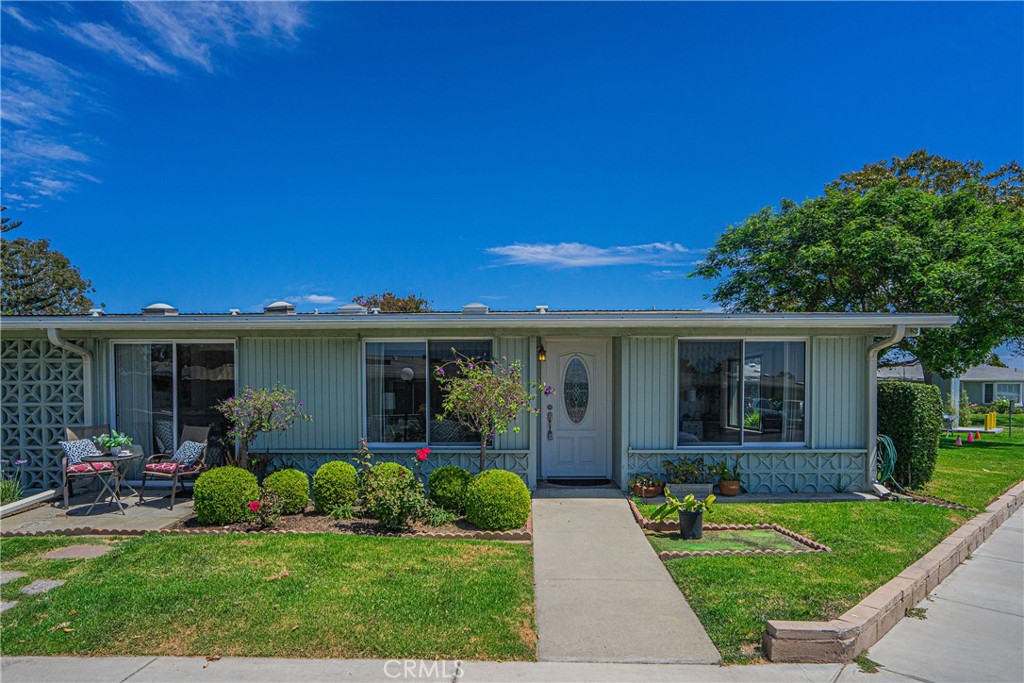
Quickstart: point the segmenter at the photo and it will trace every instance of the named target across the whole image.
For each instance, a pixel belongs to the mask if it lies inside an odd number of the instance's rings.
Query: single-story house
[[[971,404],[990,405],[997,399],[1005,398],[1020,406],[1024,395],[1024,371],[1012,368],[987,365],[979,365],[970,368],[957,377],[947,378],[935,375],[929,378],[943,393],[944,400],[952,391],[956,403],[962,390],[966,392]],[[924,382],[926,377],[919,362],[878,366],[878,379]]]
[[[664,460],[698,456],[710,462],[739,459],[744,487],[753,492],[824,492],[866,489],[872,481],[877,353],[920,329],[951,326],[955,317],[929,314],[734,314],[691,311],[552,311],[542,305],[533,311],[495,312],[478,303],[458,311],[411,314],[383,313],[348,304],[331,313],[297,313],[292,305],[279,301],[260,313],[184,314],[164,303],[145,307],[140,314],[106,314],[98,309],[85,316],[4,317],[0,351],[3,454],[29,460],[24,469],[29,487],[59,486],[60,441],[64,426],[107,423],[132,436],[147,454],[173,449],[183,426],[209,425],[215,436],[224,434],[224,420],[212,406],[247,385],[269,387],[279,382],[295,390],[313,418],[255,444],[276,454],[275,467],[296,466],[310,473],[327,460],[352,457],[361,437],[379,458],[409,462],[416,447],[431,446],[427,469],[450,463],[475,471],[478,451],[471,434],[450,421],[436,419],[441,397],[430,370],[457,353],[522,361],[526,379],[547,382],[556,393],[537,398],[538,413],[520,417],[520,431],[496,437],[488,465],[518,472],[531,487],[548,478],[607,478],[624,487],[635,473],[662,473]]]

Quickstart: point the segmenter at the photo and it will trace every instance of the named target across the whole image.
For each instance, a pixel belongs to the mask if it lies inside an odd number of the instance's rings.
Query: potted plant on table
[[[126,434],[118,432],[112,429],[110,434],[102,434],[94,438],[94,442],[103,450],[107,451],[113,456],[119,456],[122,449],[127,449],[133,444],[133,439]]]
[[[632,494],[642,498],[649,498],[657,496],[661,494],[664,488],[663,482],[652,474],[642,474],[636,476],[629,481],[629,486]]]
[[[705,511],[710,512],[715,496],[710,494],[703,500],[698,500],[691,493],[681,500],[666,491],[666,502],[657,508],[651,516],[657,521],[662,521],[674,515],[678,515],[680,528],[680,534],[683,539],[690,540],[701,539],[703,530],[703,515]]]
[[[720,494],[724,496],[734,496],[740,494],[740,476],[739,459],[737,458],[733,467],[731,468],[723,461],[716,466],[715,470],[719,478],[718,485]]]
[[[703,498],[711,494],[715,474],[704,464],[700,456],[691,459],[681,458],[676,461],[665,461],[664,465],[665,475],[665,491],[678,498],[684,497],[691,494],[697,498]]]

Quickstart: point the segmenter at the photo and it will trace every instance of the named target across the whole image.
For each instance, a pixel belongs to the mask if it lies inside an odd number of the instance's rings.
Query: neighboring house
[[[1024,371],[987,365],[981,365],[970,368],[960,376],[961,387],[966,391],[970,402],[976,404],[991,404],[997,399],[1004,398],[1008,399],[1016,405],[1020,405],[1024,396]]]
[[[699,456],[708,461],[739,458],[744,487],[753,492],[829,492],[838,489],[866,489],[873,478],[876,355],[911,330],[952,326],[956,318],[942,315],[834,314],[732,314],[683,311],[573,311],[493,312],[477,303],[453,313],[392,314],[371,312],[351,303],[330,314],[296,314],[292,305],[280,301],[259,314],[182,314],[166,304],[151,305],[140,314],[4,318],[1,353],[2,453],[29,459],[24,469],[33,487],[58,485],[61,429],[68,425],[106,423],[133,436],[147,453],[173,448],[184,425],[210,425],[216,437],[225,427],[213,404],[246,385],[269,387],[278,381],[296,390],[315,420],[257,441],[256,449],[277,453],[274,467],[295,466],[310,472],[328,460],[351,457],[361,436],[379,458],[409,462],[417,446],[432,447],[425,470],[447,463],[476,468],[477,448],[470,433],[438,417],[440,392],[431,370],[457,353],[521,360],[527,378],[551,383],[556,394],[537,400],[538,414],[520,417],[521,431],[496,437],[488,465],[518,472],[532,488],[539,480],[556,477],[603,477],[624,486],[634,473],[662,472],[663,460]]]
[[[969,369],[958,377],[949,378],[933,375],[930,382],[939,386],[945,399],[952,389],[958,402],[960,391],[965,391],[971,404],[992,404],[996,399],[1005,398],[1010,400],[1016,405],[1020,405],[1024,396],[1024,371],[988,365],[979,365]],[[877,376],[879,380],[899,380],[925,382],[922,366],[917,363],[878,366]]]

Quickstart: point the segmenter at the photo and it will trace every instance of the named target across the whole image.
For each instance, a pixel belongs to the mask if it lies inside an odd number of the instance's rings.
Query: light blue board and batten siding
[[[861,490],[867,487],[867,452],[864,446],[867,436],[867,337],[845,336],[841,337],[813,337],[809,344],[808,410],[809,432],[808,448],[775,451],[762,449],[676,449],[675,411],[676,399],[676,337],[633,337],[623,339],[623,351],[625,444],[628,454],[621,477],[623,481],[637,472],[662,473],[664,460],[701,455],[708,463],[739,456],[744,487],[751,492],[829,492],[839,489]]]
[[[313,422],[296,422],[288,431],[260,438],[255,447],[257,451],[265,449],[277,454],[273,467],[297,467],[311,473],[328,460],[351,457],[365,431],[362,421],[362,343],[356,338],[241,338],[238,343],[237,360],[239,386],[271,387],[276,381],[296,390]],[[535,480],[528,418],[521,418],[521,432],[498,436],[488,467],[498,467],[517,472],[533,487]],[[477,449],[471,445],[465,448],[435,448],[423,470],[428,472],[437,466],[452,464],[474,471],[477,467]],[[529,339],[525,337],[498,337],[494,343],[494,355],[523,360],[524,368],[529,373]],[[392,453],[383,448],[375,448],[377,458],[412,464],[411,448],[396,447]]]

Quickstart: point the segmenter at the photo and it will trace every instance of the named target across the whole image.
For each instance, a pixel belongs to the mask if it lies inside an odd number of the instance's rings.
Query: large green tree
[[[65,255],[51,248],[48,239],[30,240],[26,238],[8,239],[4,238],[0,240],[0,313],[7,315],[83,314],[93,306],[93,302],[88,296],[94,289],[90,281],[82,277],[79,268],[73,266]],[[12,221],[4,216],[0,222],[0,230],[5,234],[21,225],[21,221]],[[0,207],[0,211],[5,211],[7,207]]]
[[[411,294],[404,296],[399,296],[389,290],[381,293],[357,296],[352,301],[368,308],[378,308],[383,312],[414,313],[431,311],[430,301],[416,294]]]
[[[854,186],[840,184],[827,187],[824,195],[799,203],[784,199],[779,208],[766,207],[737,225],[730,226],[691,276],[720,279],[709,297],[730,312],[777,311],[931,312],[957,314],[961,320],[952,329],[923,331],[920,336],[904,341],[899,348],[919,360],[927,371],[950,375],[984,361],[991,349],[1007,341],[1019,341],[1024,334],[1024,211],[1005,199],[1006,192],[994,197],[971,180],[936,191],[891,177]]]

